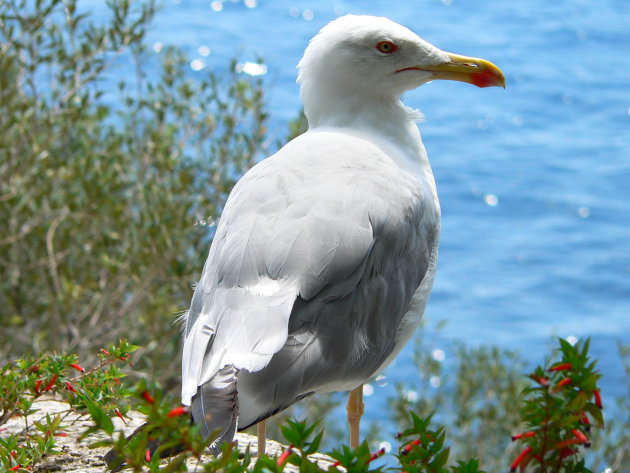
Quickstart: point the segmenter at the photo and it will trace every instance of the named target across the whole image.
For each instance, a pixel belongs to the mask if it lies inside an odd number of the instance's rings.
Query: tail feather
[[[200,428],[203,437],[216,436],[210,447],[211,452],[216,455],[220,452],[220,445],[225,442],[231,442],[235,435],[238,419],[238,403],[237,380],[239,370],[232,365],[228,365],[219,370],[215,376],[198,388],[197,392],[192,400],[191,409],[194,421]]]

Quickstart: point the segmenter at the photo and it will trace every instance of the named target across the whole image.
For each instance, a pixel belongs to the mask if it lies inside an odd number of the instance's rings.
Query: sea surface
[[[494,345],[517,350],[530,364],[541,363],[558,336],[573,341],[582,337],[592,337],[592,355],[599,360],[605,403],[629,393],[616,347],[617,341],[630,344],[630,4],[627,0],[492,1],[488,0],[288,1],[243,0],[209,1],[166,0],[148,35],[149,46],[159,54],[161,45],[178,44],[190,54],[191,76],[206,69],[225,70],[231,57],[239,60],[244,74],[262,75],[268,89],[271,136],[277,140],[286,136],[287,122],[296,117],[300,109],[295,67],[308,41],[326,22],[346,13],[386,16],[408,27],[441,49],[491,60],[505,72],[508,88],[479,89],[464,83],[436,81],[406,94],[403,102],[422,111],[427,120],[419,124],[438,184],[443,214],[440,259],[433,293],[427,311],[423,339],[445,354],[445,362],[453,360],[456,340],[471,346]],[[366,401],[367,420],[380,417],[395,383],[414,373],[409,347],[385,373],[386,382],[375,383],[372,396]],[[102,11],[102,2],[91,2],[95,12]],[[200,270],[206,255],[200,255]]]

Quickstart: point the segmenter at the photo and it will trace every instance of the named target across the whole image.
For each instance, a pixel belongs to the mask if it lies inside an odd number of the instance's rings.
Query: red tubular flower
[[[588,442],[588,438],[580,431],[577,429],[572,429],[572,431],[571,431],[576,438],[582,443],[586,443]]]
[[[528,431],[528,432],[517,434],[512,436],[511,439],[513,441],[519,440],[524,438],[528,438],[532,437],[536,435],[536,432],[534,431]]]
[[[76,363],[72,363],[70,366],[76,370],[82,373],[85,372],[85,368]]]
[[[581,413],[581,417],[580,419],[581,423],[587,426],[590,426],[590,422],[588,416],[583,412]]]
[[[517,456],[511,465],[510,470],[511,472],[515,472],[517,467],[524,461],[527,456],[531,453],[532,449],[531,447],[527,447]]]
[[[572,429],[572,431],[571,431],[576,438],[588,449],[591,445],[590,441],[587,436],[578,429]]]
[[[55,374],[51,379],[44,389],[43,391],[46,392],[52,389],[53,388],[58,377],[59,376]]]
[[[68,381],[65,382],[66,389],[72,392],[77,393],[77,392],[73,385]]]
[[[595,401],[596,406],[600,409],[604,408],[603,407],[602,402],[601,395],[599,390],[595,390],[594,389],[593,394]]]
[[[416,439],[406,444],[403,448],[401,452],[401,455],[406,455],[410,453],[413,447],[419,445],[421,441],[419,440],[421,439]]]
[[[548,379],[543,377],[532,376],[532,379],[537,382],[543,386],[546,386],[548,383]]]
[[[111,356],[110,352],[107,350],[103,348],[100,349],[101,353],[105,354],[103,355]]]
[[[289,446],[281,455],[278,459],[277,462],[278,466],[283,467],[287,461],[293,450],[293,445],[289,445]],[[333,464],[333,466],[337,466],[335,465]]]
[[[385,448],[382,448],[377,451],[371,454],[370,459],[369,457],[368,463],[374,460],[383,455],[384,455],[385,451]]]
[[[575,449],[567,448],[563,448],[560,452],[560,456],[561,458],[565,458],[569,456],[575,455],[578,451]]]
[[[340,461],[336,461],[332,463],[331,468],[335,468],[339,466],[340,466]]]
[[[34,389],[36,393],[40,393],[41,386],[43,382],[43,379],[40,379],[35,382],[35,384]]]
[[[554,447],[553,449],[556,450],[562,449],[572,445],[577,445],[582,443],[579,439],[575,438],[571,438],[557,443]]]
[[[519,467],[519,471],[520,473],[524,473],[525,472],[528,465],[534,457],[534,456],[530,454],[522,461]]]
[[[68,435],[68,433],[64,432],[56,432],[56,433],[52,435],[58,437],[67,437]]]
[[[17,458],[17,454],[16,450],[11,450],[10,453],[9,453],[12,458],[15,459]]]
[[[546,371],[553,372],[562,371],[567,370],[571,370],[573,366],[569,363],[561,363],[550,368]]]
[[[167,417],[170,418],[179,416],[189,413],[188,409],[184,406],[179,406],[172,409],[168,412]]]
[[[145,460],[146,462],[150,462],[151,460],[151,453],[150,449],[147,448],[145,451]]]
[[[553,392],[557,392],[558,391],[563,387],[571,383],[571,382],[570,378],[566,377],[568,378],[564,378],[558,382],[555,386],[553,390]]]
[[[145,400],[147,402],[150,404],[154,404],[155,400],[153,396],[147,391],[143,391],[142,396]]]
[[[125,419],[119,410],[120,409],[115,409],[115,413],[123,422],[126,426],[127,423]]]
[[[9,469],[9,471],[14,471],[18,470],[22,468],[22,465],[20,464],[17,465]]]

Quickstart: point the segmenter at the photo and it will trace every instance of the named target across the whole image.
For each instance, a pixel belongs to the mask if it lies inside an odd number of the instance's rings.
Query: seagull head
[[[398,100],[401,94],[432,80],[446,79],[467,82],[480,87],[505,86],[505,78],[499,68],[486,60],[457,55],[443,51],[424,40],[407,28],[383,17],[356,15],[346,15],[330,22],[310,41],[298,66],[298,82],[301,86],[301,95],[308,117],[308,108],[317,109],[327,96],[331,101],[354,96],[361,101],[386,101],[390,99]]]

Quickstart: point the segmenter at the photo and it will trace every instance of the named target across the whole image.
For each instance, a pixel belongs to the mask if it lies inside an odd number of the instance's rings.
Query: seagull
[[[298,82],[309,130],[251,168],[234,187],[224,207],[203,271],[185,318],[182,369],[182,401],[205,436],[216,435],[210,449],[216,454],[222,442],[232,441],[236,432],[261,422],[306,397],[333,391],[351,391],[348,406],[351,447],[359,444],[359,422],[363,411],[362,384],[392,362],[417,328],[427,304],[436,269],[440,223],[440,207],[434,178],[416,122],[421,115],[401,103],[401,94],[433,80],[443,79],[467,82],[482,87],[506,85],[501,69],[485,60],[443,52],[403,26],[383,17],[348,15],[331,21],[310,41],[298,66]]]

